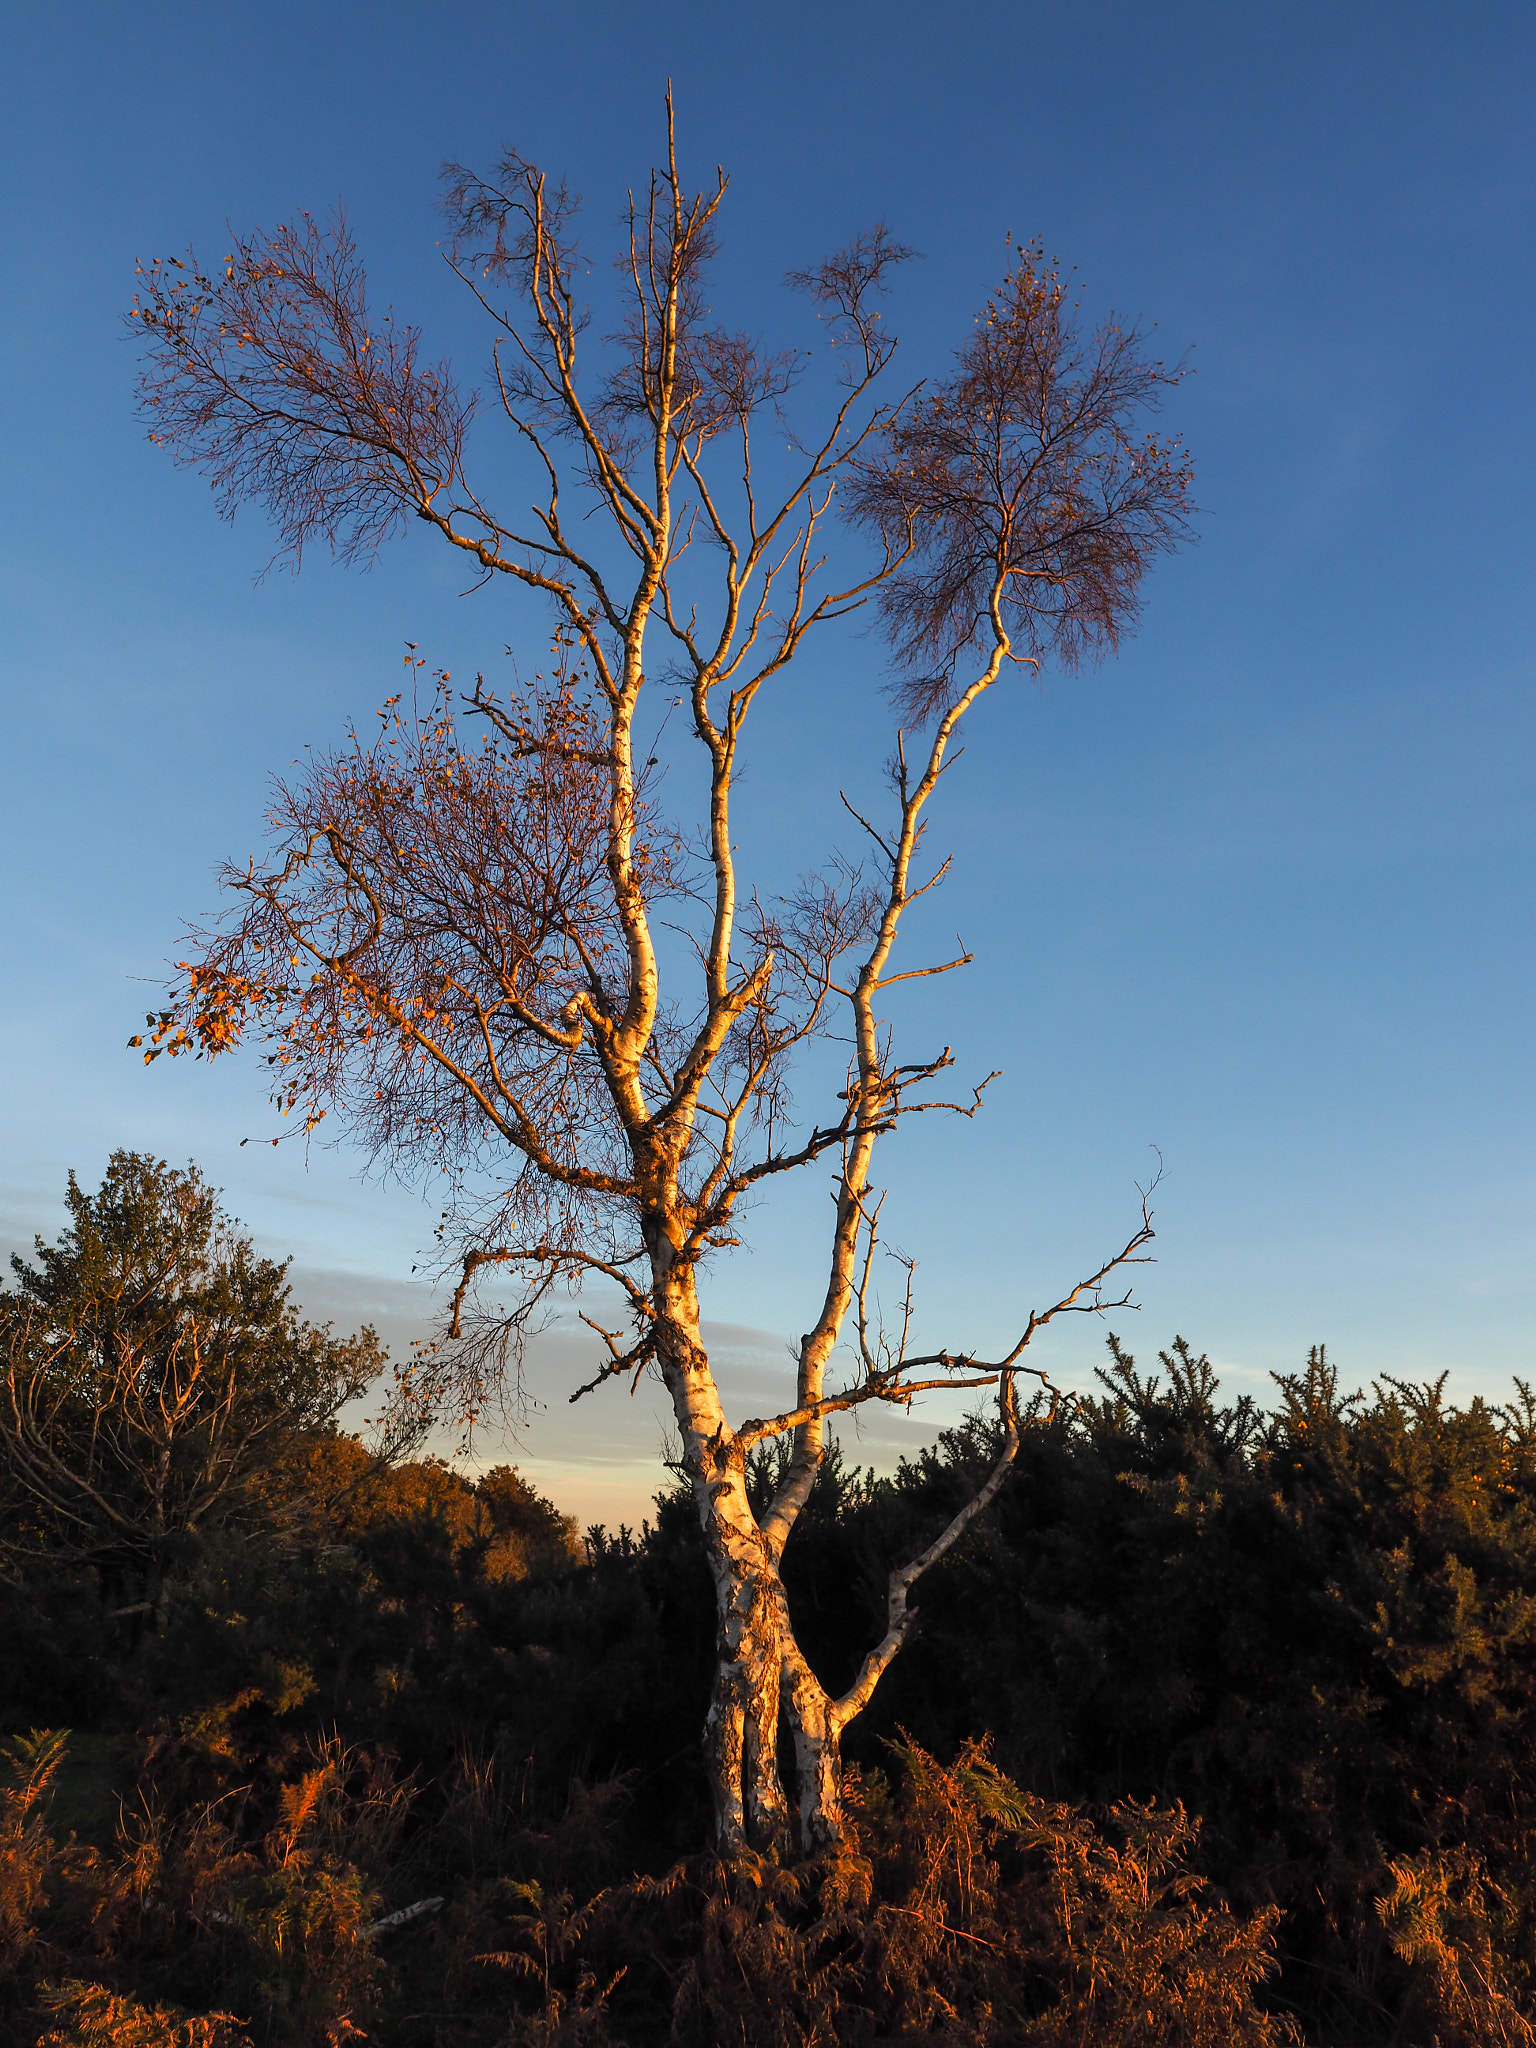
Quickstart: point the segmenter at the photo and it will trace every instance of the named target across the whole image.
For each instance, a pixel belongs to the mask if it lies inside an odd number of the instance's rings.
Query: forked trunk
[[[728,1424],[699,1330],[697,1301],[689,1268],[679,1273],[662,1254],[655,1296],[667,1306],[655,1320],[652,1341],[674,1406],[716,1596],[717,1650],[715,1686],[704,1739],[714,1805],[716,1846],[721,1856],[792,1854],[791,1827],[777,1747],[781,1711],[793,1737],[800,1852],[811,1856],[834,1846],[843,1834],[840,1741],[844,1727],[862,1711],[913,1628],[912,1587],[952,1548],[997,1495],[1014,1464],[1021,1438],[1016,1378],[1019,1358],[1036,1330],[1098,1288],[1107,1273],[1133,1256],[1152,1233],[1144,1202],[1142,1226],[1125,1249],[1043,1315],[1032,1312],[1024,1334],[1009,1357],[989,1368],[998,1389],[1000,1441],[987,1476],[921,1552],[887,1574],[887,1626],[844,1693],[835,1698],[821,1685],[799,1648],[778,1563],[810,1484],[790,1479],[760,1526],[748,1496],[745,1458],[765,1426],[749,1425],[740,1436]],[[813,1477],[821,1454],[818,1440],[805,1453]]]
[[[717,1847],[726,1856],[745,1848],[768,1856],[813,1855],[838,1843],[843,1833],[840,1738],[849,1715],[844,1703],[834,1700],[811,1671],[795,1639],[782,1580],[764,1545],[755,1563],[744,1565],[739,1547],[712,1531],[706,1519],[705,1538],[716,1585],[719,1622],[715,1687],[705,1734],[706,1764],[714,1797]],[[781,1715],[793,1739],[795,1813],[792,1817],[779,1745]]]
[[[781,1647],[781,1697],[794,1741],[801,1852],[810,1855],[835,1845],[843,1833],[840,1742],[844,1728],[866,1707],[882,1676],[909,1637],[917,1617],[909,1598],[915,1583],[949,1551],[997,1495],[1014,1463],[1020,1443],[1020,1420],[1011,1360],[1003,1369],[998,1392],[1002,1439],[988,1476],[921,1553],[889,1572],[887,1584],[887,1627],[882,1639],[870,1648],[850,1687],[839,1697],[831,1696],[812,1672],[798,1646],[781,1581],[775,1573]]]
[[[657,1351],[683,1442],[683,1461],[694,1491],[715,1598],[717,1626],[715,1682],[703,1740],[714,1808],[716,1848],[724,1856],[780,1853],[790,1845],[789,1813],[778,1762],[782,1646],[781,1631],[782,1593],[774,1565],[748,1500],[744,1452],[727,1424],[698,1330],[696,1303],[688,1286],[675,1287],[667,1316],[657,1318]]]
[[[713,1542],[706,1524],[706,1544],[715,1578],[720,1619],[715,1690],[706,1727],[705,1749],[715,1806],[717,1848],[728,1856],[743,1847],[765,1855],[814,1855],[837,1844],[844,1831],[840,1739],[849,1712],[822,1687],[795,1641],[782,1579],[765,1549],[753,1567],[741,1572],[735,1544]],[[792,1818],[778,1738],[781,1715],[793,1740],[795,1813]]]

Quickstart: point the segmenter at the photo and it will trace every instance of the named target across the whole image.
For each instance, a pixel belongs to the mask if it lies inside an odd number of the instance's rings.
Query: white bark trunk
[[[715,1590],[717,1630],[715,1685],[703,1737],[715,1814],[715,1841],[720,1854],[733,1858],[744,1851],[775,1856],[789,1845],[789,1815],[778,1762],[782,1612],[777,1572],[748,1500],[744,1451],[728,1425],[698,1329],[697,1305],[689,1279],[665,1292],[666,1312],[657,1319],[658,1354],[682,1439],[683,1457],[698,1507],[706,1559]]]

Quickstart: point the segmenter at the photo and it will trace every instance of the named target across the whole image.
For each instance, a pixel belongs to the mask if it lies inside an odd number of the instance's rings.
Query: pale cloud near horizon
[[[675,1433],[668,1400],[653,1371],[632,1388],[616,1383],[572,1404],[571,1392],[591,1376],[601,1356],[600,1343],[570,1307],[525,1344],[519,1387],[512,1391],[506,1421],[494,1420],[478,1431],[465,1464],[470,1471],[509,1461],[580,1525],[637,1526],[652,1514],[654,1495],[670,1481],[663,1459]],[[394,1361],[406,1361],[415,1343],[430,1340],[434,1326],[434,1291],[429,1282],[295,1259],[289,1271],[294,1301],[308,1319],[346,1333],[371,1323]],[[729,1414],[772,1416],[793,1400],[791,1337],[743,1323],[704,1321],[702,1326]],[[849,1462],[887,1472],[958,1418],[960,1406],[948,1403],[909,1415],[903,1410],[864,1414],[843,1425],[841,1439]],[[30,1221],[52,1237],[63,1217],[59,1193],[12,1185],[0,1188],[0,1251],[8,1278],[10,1254],[31,1254]],[[457,1438],[443,1430],[431,1447],[444,1456],[457,1456]],[[596,1319],[618,1323],[621,1310],[588,1303]],[[367,1403],[345,1421],[360,1426]]]
[[[469,1462],[471,1470],[509,1461],[583,1528],[595,1522],[637,1526],[652,1514],[654,1494],[670,1482],[663,1460],[675,1432],[669,1402],[652,1368],[633,1388],[618,1382],[571,1403],[573,1389],[591,1377],[602,1355],[598,1337],[579,1322],[573,1306],[525,1344],[516,1410],[505,1427],[489,1426],[478,1435]],[[433,1298],[431,1286],[341,1270],[304,1267],[294,1263],[294,1295],[311,1318],[349,1329],[370,1320],[396,1359],[408,1357],[412,1341],[431,1335]],[[794,1402],[793,1345],[789,1336],[749,1325],[705,1320],[700,1327],[730,1417],[770,1416]],[[888,1473],[959,1420],[977,1397],[958,1395],[914,1407],[869,1409],[842,1419],[836,1432],[848,1463]],[[594,1319],[617,1326],[622,1310],[589,1303]],[[437,1445],[446,1455],[453,1447],[446,1435]]]
[[[670,1405],[655,1378],[646,1374],[632,1393],[624,1384],[599,1389],[573,1406],[571,1392],[592,1376],[602,1355],[599,1341],[570,1308],[559,1310],[550,1326],[527,1337],[515,1387],[509,1387],[506,1419],[492,1418],[478,1432],[466,1461],[471,1470],[509,1461],[583,1527],[596,1523],[637,1525],[653,1512],[653,1496],[668,1477],[661,1460],[671,1429]],[[413,1345],[433,1335],[436,1304],[431,1284],[342,1269],[311,1266],[296,1260],[290,1275],[295,1300],[312,1321],[332,1323],[340,1332],[371,1322],[396,1362],[409,1359]],[[760,1391],[771,1401],[769,1364],[785,1357],[784,1339],[773,1333],[735,1324],[705,1325],[704,1333],[731,1396],[747,1400]],[[597,1320],[619,1321],[617,1309],[587,1304]],[[434,1447],[451,1456],[457,1441],[445,1430]]]
[[[601,1357],[600,1340],[580,1322],[573,1304],[526,1342],[519,1384],[509,1391],[507,1416],[482,1426],[462,1463],[469,1472],[509,1461],[583,1528],[596,1523],[636,1527],[653,1514],[655,1493],[671,1482],[663,1460],[675,1434],[669,1402],[653,1370],[634,1386],[611,1384],[572,1404],[572,1390],[591,1377]],[[371,1323],[394,1361],[408,1360],[414,1343],[432,1338],[436,1298],[430,1281],[305,1260],[300,1254],[289,1268],[294,1300],[308,1319],[345,1333]],[[701,1327],[732,1419],[779,1412],[793,1400],[793,1338],[748,1324],[706,1321]],[[838,1431],[848,1463],[888,1472],[954,1424],[977,1397],[932,1400],[913,1409],[870,1409],[844,1419]],[[7,1280],[11,1253],[31,1254],[30,1224],[52,1237],[64,1216],[59,1192],[12,1183],[0,1188],[0,1257]],[[1264,1408],[1274,1405],[1275,1390],[1265,1370],[1219,1355],[1213,1358],[1226,1396],[1250,1393]],[[624,1320],[621,1303],[587,1302],[595,1319],[616,1327]],[[443,1429],[430,1446],[444,1457],[460,1456],[456,1435]],[[1156,1345],[1136,1344],[1139,1369],[1157,1371]],[[1097,1392],[1086,1367],[1066,1372],[1066,1383]],[[344,1421],[358,1427],[369,1408],[366,1402]],[[272,1256],[283,1255],[258,1232],[257,1243]]]

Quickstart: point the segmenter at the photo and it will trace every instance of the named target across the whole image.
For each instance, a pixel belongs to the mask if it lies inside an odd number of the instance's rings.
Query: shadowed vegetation
[[[516,1471],[385,1460],[301,1408],[267,1435],[281,1459],[251,1462],[233,1507],[180,1532],[150,1611],[124,1615],[116,1571],[28,1516],[9,1469],[6,1528],[31,1531],[0,1583],[5,1780],[0,1802],[0,2010],[7,2040],[63,2044],[514,2043],[1140,2042],[1523,2043],[1532,2039],[1531,1711],[1536,1688],[1536,1410],[1525,1387],[1508,1408],[1448,1403],[1443,1383],[1347,1395],[1322,1351],[1278,1385],[1274,1410],[1225,1400],[1208,1364],[1180,1340],[1151,1375],[1115,1346],[1096,1399],[1026,1418],[1014,1471],[991,1511],[933,1571],[914,1637],[850,1743],[849,1836],[815,1860],[715,1860],[698,1728],[713,1676],[712,1589],[688,1485],[671,1486],[640,1533],[574,1530]],[[944,1524],[995,1457],[994,1423],[979,1420],[883,1478],[826,1458],[785,1569],[798,1632],[827,1684],[878,1617],[890,1562]],[[27,1285],[5,1301],[12,1340],[31,1342]],[[760,1500],[779,1479],[767,1452],[749,1475]]]

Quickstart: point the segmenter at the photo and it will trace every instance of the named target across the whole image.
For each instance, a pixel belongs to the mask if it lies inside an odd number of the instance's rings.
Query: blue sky
[[[433,189],[444,156],[484,163],[505,138],[582,190],[594,250],[656,153],[663,85],[675,80],[685,167],[732,174],[715,299],[732,322],[776,331],[797,317],[776,281],[880,216],[919,251],[891,312],[913,372],[936,373],[1004,268],[1009,231],[1076,265],[1090,311],[1138,315],[1197,370],[1169,407],[1196,457],[1202,541],[1153,576],[1143,630],[1101,669],[1019,685],[983,712],[932,832],[957,865],[918,947],[960,931],[978,959],[963,981],[922,985],[900,1017],[913,1052],[951,1040],[965,1069],[1004,1068],[983,1120],[905,1137],[889,1164],[896,1240],[918,1256],[924,1330],[950,1345],[993,1343],[1123,1233],[1155,1143],[1165,1158],[1157,1254],[1121,1334],[1145,1358],[1179,1330],[1253,1392],[1325,1339],[1349,1381],[1447,1371],[1463,1396],[1536,1373],[1536,1111],[1531,1078],[1536,465],[1536,12],[1524,5],[881,5],[231,5],[11,9],[2,36],[8,103],[0,245],[8,487],[0,504],[0,653],[5,735],[0,1233],[55,1229],[66,1168],[94,1178],[114,1143],[198,1159],[323,1314],[376,1316],[401,1344],[427,1312],[410,1272],[435,1213],[417,1192],[359,1181],[355,1156],[238,1144],[269,1127],[254,1061],[142,1068],[126,1050],[184,918],[213,907],[216,863],[257,849],[266,776],[394,691],[404,641],[465,672],[514,643],[538,660],[539,622],[494,591],[461,600],[456,567],[413,531],[363,576],[312,556],[300,577],[257,577],[273,546],[258,512],[221,525],[205,485],[148,446],[132,411],[133,350],[121,327],[137,260],[345,198],[376,289],[475,378],[487,346],[440,266]],[[838,841],[837,787],[871,781],[883,754],[877,641],[847,638],[762,723],[748,796],[754,857]],[[661,1409],[650,1395],[567,1411],[560,1392],[584,1340],[564,1330],[538,1353],[523,1464],[578,1512],[636,1516],[649,1490]],[[825,1192],[816,1186],[752,1217],[753,1250],[713,1277],[710,1308],[741,1399],[769,1385],[816,1292]],[[1069,1379],[1086,1379],[1103,1332],[1080,1326],[1048,1354]],[[887,1457],[917,1426],[871,1428],[857,1455]]]

